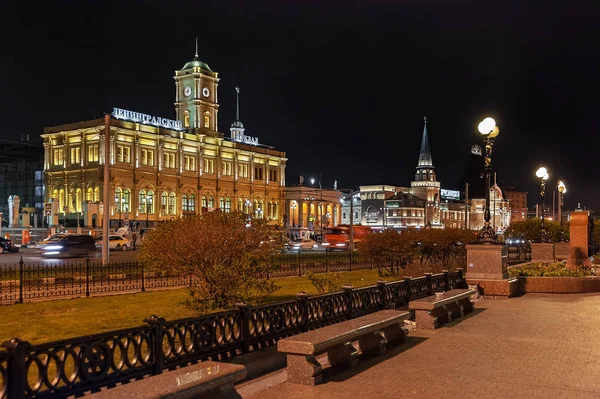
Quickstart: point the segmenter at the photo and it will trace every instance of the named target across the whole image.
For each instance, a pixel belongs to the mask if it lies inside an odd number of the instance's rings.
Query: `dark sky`
[[[114,106],[174,118],[174,72],[194,57],[194,37],[199,36],[200,58],[219,74],[219,129],[227,134],[235,113],[235,86],[241,87],[241,118],[249,134],[288,153],[287,183],[298,183],[298,176],[322,175],[323,187],[331,186],[336,177],[341,188],[370,184],[410,185],[418,158],[423,118],[427,114],[434,165],[443,188],[455,188],[465,167],[471,145],[478,142],[477,123],[485,116],[493,116],[502,130],[494,148],[493,164],[499,181],[529,192],[530,207],[537,201],[539,187],[533,174],[540,164],[549,168],[552,188],[560,177],[567,183],[566,209],[581,205],[600,210],[598,114],[600,109],[600,2],[576,3],[561,1],[502,1],[468,2],[396,1],[318,2],[304,1],[244,2],[176,1],[103,2],[87,0],[3,5],[0,65],[0,137],[19,139],[22,132],[37,137],[44,127],[98,117]]]

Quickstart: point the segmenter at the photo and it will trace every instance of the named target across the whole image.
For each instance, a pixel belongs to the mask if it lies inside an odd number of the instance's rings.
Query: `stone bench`
[[[317,355],[326,353],[331,366],[341,366],[352,367],[358,364],[358,352],[351,342],[358,340],[360,351],[364,353],[370,353],[381,354],[385,353],[387,343],[395,341],[402,343],[407,333],[403,322],[410,317],[410,312],[395,310],[383,310],[378,312],[289,337],[278,341],[277,348],[279,352],[287,354],[287,363],[288,381],[295,383],[307,385],[315,385],[322,382],[322,366],[316,359]]]
[[[473,310],[473,306],[470,297],[476,293],[476,289],[454,289],[448,291],[409,302],[409,309],[415,310],[416,316],[416,327],[424,329],[434,329]]]
[[[143,379],[104,390],[91,396],[95,399],[108,399],[151,398],[155,399],[162,398],[216,398],[239,397],[234,387],[234,383],[245,378],[247,372],[244,366],[240,365],[210,361],[205,361],[200,363],[165,372],[161,374],[147,377]]]

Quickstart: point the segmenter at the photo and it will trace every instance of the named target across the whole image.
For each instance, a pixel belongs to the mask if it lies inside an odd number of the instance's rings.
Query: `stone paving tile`
[[[361,359],[361,363],[356,369],[325,374],[325,383],[315,387],[284,383],[249,397],[255,399],[283,398],[287,399],[316,398],[395,398],[399,397],[430,398],[600,398],[600,296],[596,294],[528,294],[521,297],[509,299],[482,299],[475,304],[476,312],[435,331],[412,330],[405,345],[390,349],[386,355],[369,359]]]

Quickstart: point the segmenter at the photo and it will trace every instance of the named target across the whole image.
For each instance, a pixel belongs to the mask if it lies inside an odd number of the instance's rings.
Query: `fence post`
[[[407,305],[411,298],[411,284],[410,284],[412,277],[406,276],[404,279],[404,281],[406,285],[407,289],[406,290],[407,295],[406,298]]]
[[[155,315],[150,316],[150,317],[143,320],[146,324],[147,323],[154,328],[153,335],[153,346],[152,350],[154,355],[152,358],[154,362],[152,366],[152,371],[153,375],[161,374],[163,370],[164,360],[164,355],[162,346],[163,340],[163,330],[166,320]]]
[[[242,344],[242,353],[246,354],[249,352],[250,342],[250,330],[249,323],[250,319],[249,306],[246,302],[241,302],[235,304],[235,305],[241,313],[241,322]]]
[[[26,383],[27,373],[25,357],[27,351],[31,348],[31,344],[26,341],[22,341],[18,337],[4,342],[0,345],[13,353],[8,362],[7,379],[7,389],[6,393],[8,398],[21,398],[25,396],[26,390]]]
[[[302,327],[302,331],[308,331],[309,327],[309,322],[308,315],[309,311],[308,306],[308,294],[305,292],[301,292],[297,294],[297,298],[299,302],[301,312],[302,322],[301,321]]]
[[[141,282],[142,286],[141,288],[142,292],[145,292],[145,279],[144,264],[142,263],[138,263],[141,267]]]
[[[377,284],[380,294],[380,308],[383,309],[393,309],[395,306],[390,303],[392,302],[387,301],[385,288],[386,282],[383,280],[379,280],[378,279]]]
[[[326,273],[328,273],[329,272],[328,263],[327,247],[326,249],[325,247],[325,257]]]
[[[353,309],[352,296],[353,286],[351,285],[345,285],[342,287],[347,299],[347,318],[348,320],[352,319],[352,313]]]
[[[19,288],[19,301],[18,301],[21,305],[23,302],[23,295],[24,275],[23,276],[24,268],[24,263],[22,255],[21,255],[19,263],[19,270],[20,278],[19,276],[20,281]]]
[[[431,296],[432,294],[432,273],[424,273],[424,274],[426,278],[428,290],[428,296]]]
[[[445,285],[445,291],[449,291],[449,290],[454,287],[449,287],[449,276],[448,278],[449,271],[447,270],[442,270],[442,273],[444,273]]]
[[[301,265],[300,250],[298,250],[298,277],[301,277]]]
[[[90,260],[89,255],[86,255],[85,266],[85,283],[86,297],[89,297],[90,295],[89,284],[90,272],[89,267],[90,269]]]

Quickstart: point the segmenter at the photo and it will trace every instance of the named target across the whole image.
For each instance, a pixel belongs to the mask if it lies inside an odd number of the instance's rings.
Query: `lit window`
[[[240,164],[238,165],[239,173],[239,177],[247,178],[248,176],[248,165],[246,164]]]
[[[210,116],[211,115],[208,114],[204,115],[204,128],[210,128]]]
[[[94,188],[94,192],[93,199],[94,202],[98,202],[100,201],[99,192],[99,187],[95,187],[97,188]]]
[[[176,198],[175,193],[171,192],[169,195],[168,209],[168,213],[171,215],[175,215],[176,213]]]
[[[130,163],[131,161],[130,154],[131,156],[131,149],[129,146],[119,145],[117,147],[117,161],[119,162],[126,163]]]
[[[175,168],[175,153],[168,152],[164,152],[163,157],[163,167],[166,168]]]
[[[254,170],[254,179],[259,180],[263,180],[263,171],[262,167],[255,167]]]
[[[213,208],[214,206],[214,198],[212,196],[208,196],[207,199],[207,207],[209,208]]]
[[[195,196],[194,194],[190,194],[188,202],[188,208],[189,212],[194,212],[196,211],[195,204]]]
[[[64,163],[63,152],[63,148],[53,149],[53,165],[57,166],[65,164]]]
[[[87,157],[88,162],[98,162],[99,158],[99,148],[98,144],[91,144],[87,146],[88,150]]]
[[[142,189],[139,193],[139,203],[138,210],[140,214],[145,214],[146,212],[146,192],[143,190]]]
[[[191,156],[187,155],[184,158],[184,169],[190,171],[195,171],[195,156]]]
[[[146,149],[142,149],[141,152],[141,165],[146,166],[154,166],[154,151],[152,150]]]
[[[231,212],[231,198],[227,197],[226,199],[225,197],[225,203],[223,209],[223,211],[227,213]]]
[[[186,110],[184,113],[184,126],[185,128],[189,128],[190,126],[190,114],[189,110]]]
[[[231,176],[232,174],[232,163],[227,161],[223,161],[225,162],[222,162],[222,175],[227,176]]]
[[[204,161],[204,167],[203,172],[206,173],[214,173],[214,160],[205,158]]]
[[[269,181],[277,181],[277,170],[275,169],[270,169],[269,172]]]
[[[86,201],[93,201],[93,189],[91,187],[87,189],[86,196]]]
[[[148,214],[153,214],[154,212],[154,200],[153,202],[154,195],[153,191],[148,191],[146,195],[146,209]]]

